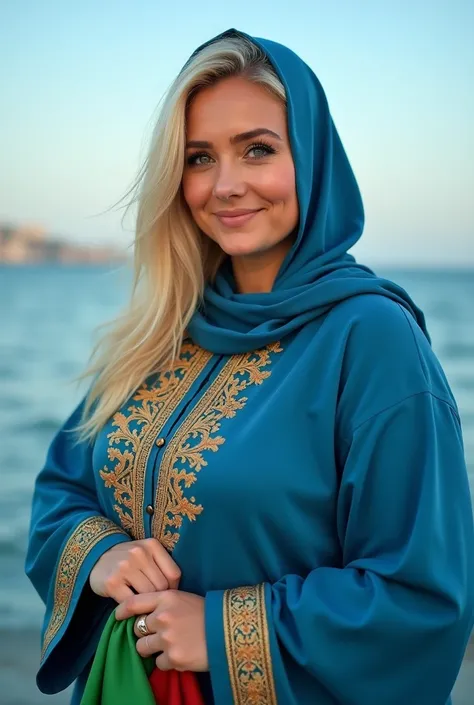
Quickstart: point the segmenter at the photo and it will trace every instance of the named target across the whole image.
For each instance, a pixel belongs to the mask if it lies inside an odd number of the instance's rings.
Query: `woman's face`
[[[270,251],[284,241],[296,228],[298,221],[298,206],[295,182],[295,171],[287,131],[285,105],[262,87],[243,78],[231,77],[200,91],[190,105],[187,116],[187,134],[186,159],[182,182],[184,197],[194,219],[200,229],[220,246],[224,252],[233,257],[241,257]]]

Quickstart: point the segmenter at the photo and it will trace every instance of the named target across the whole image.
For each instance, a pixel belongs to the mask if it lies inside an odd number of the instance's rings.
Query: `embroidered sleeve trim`
[[[223,608],[225,641],[233,698],[235,705],[277,705],[271,657],[269,635],[263,584],[256,586],[239,588],[225,591]]]
[[[92,516],[82,521],[70,536],[61,554],[56,574],[52,614],[45,632],[42,649],[42,659],[50,644],[61,628],[67,615],[78,575],[81,567],[86,557],[99,541],[113,534],[128,534],[110,520],[100,516]]]

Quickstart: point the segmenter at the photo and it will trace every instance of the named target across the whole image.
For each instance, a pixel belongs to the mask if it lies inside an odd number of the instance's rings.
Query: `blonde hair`
[[[265,87],[286,103],[285,89],[262,50],[243,36],[235,35],[222,38],[208,45],[192,57],[174,81],[163,100],[148,155],[128,195],[133,194],[128,206],[138,204],[134,250],[134,277],[131,297],[127,308],[118,318],[105,325],[106,331],[94,347],[88,367],[80,379],[94,377],[84,407],[82,422],[78,428],[80,439],[93,439],[110,417],[150,375],[160,369],[169,369],[179,354],[186,328],[203,294],[205,283],[214,277],[223,259],[223,252],[207,237],[203,237],[191,216],[182,196],[181,183],[185,154],[186,111],[194,95],[202,89],[228,77],[242,76]]]

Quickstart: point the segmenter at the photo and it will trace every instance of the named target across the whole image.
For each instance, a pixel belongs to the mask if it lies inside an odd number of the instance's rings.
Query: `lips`
[[[236,209],[234,210],[220,211],[215,213],[215,215],[218,219],[220,223],[226,227],[232,228],[239,227],[247,223],[258,213],[263,209]]]

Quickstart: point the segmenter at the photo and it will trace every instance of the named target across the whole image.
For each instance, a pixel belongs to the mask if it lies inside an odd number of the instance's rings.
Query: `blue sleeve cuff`
[[[129,536],[111,521],[103,517],[94,516],[86,518],[67,539],[58,562],[48,603],[42,639],[42,655],[40,667],[37,676],[37,686],[43,692],[49,694],[56,693],[66,688],[81,672],[93,657],[105,623],[115,606],[115,601],[96,595],[89,586],[89,577],[93,566],[104,553],[115,545],[130,540]]]
[[[271,588],[269,584],[258,585],[208,593],[206,597],[206,635],[212,686],[216,705],[227,705],[232,702],[237,703],[260,702],[273,705],[277,703],[272,654],[275,654],[275,641],[271,636],[267,615],[268,611],[267,606],[271,600]]]
[[[206,638],[210,675],[215,705],[227,705],[234,702],[230,679],[224,630],[224,599],[225,591],[211,591],[206,594],[205,601],[205,616]]]

